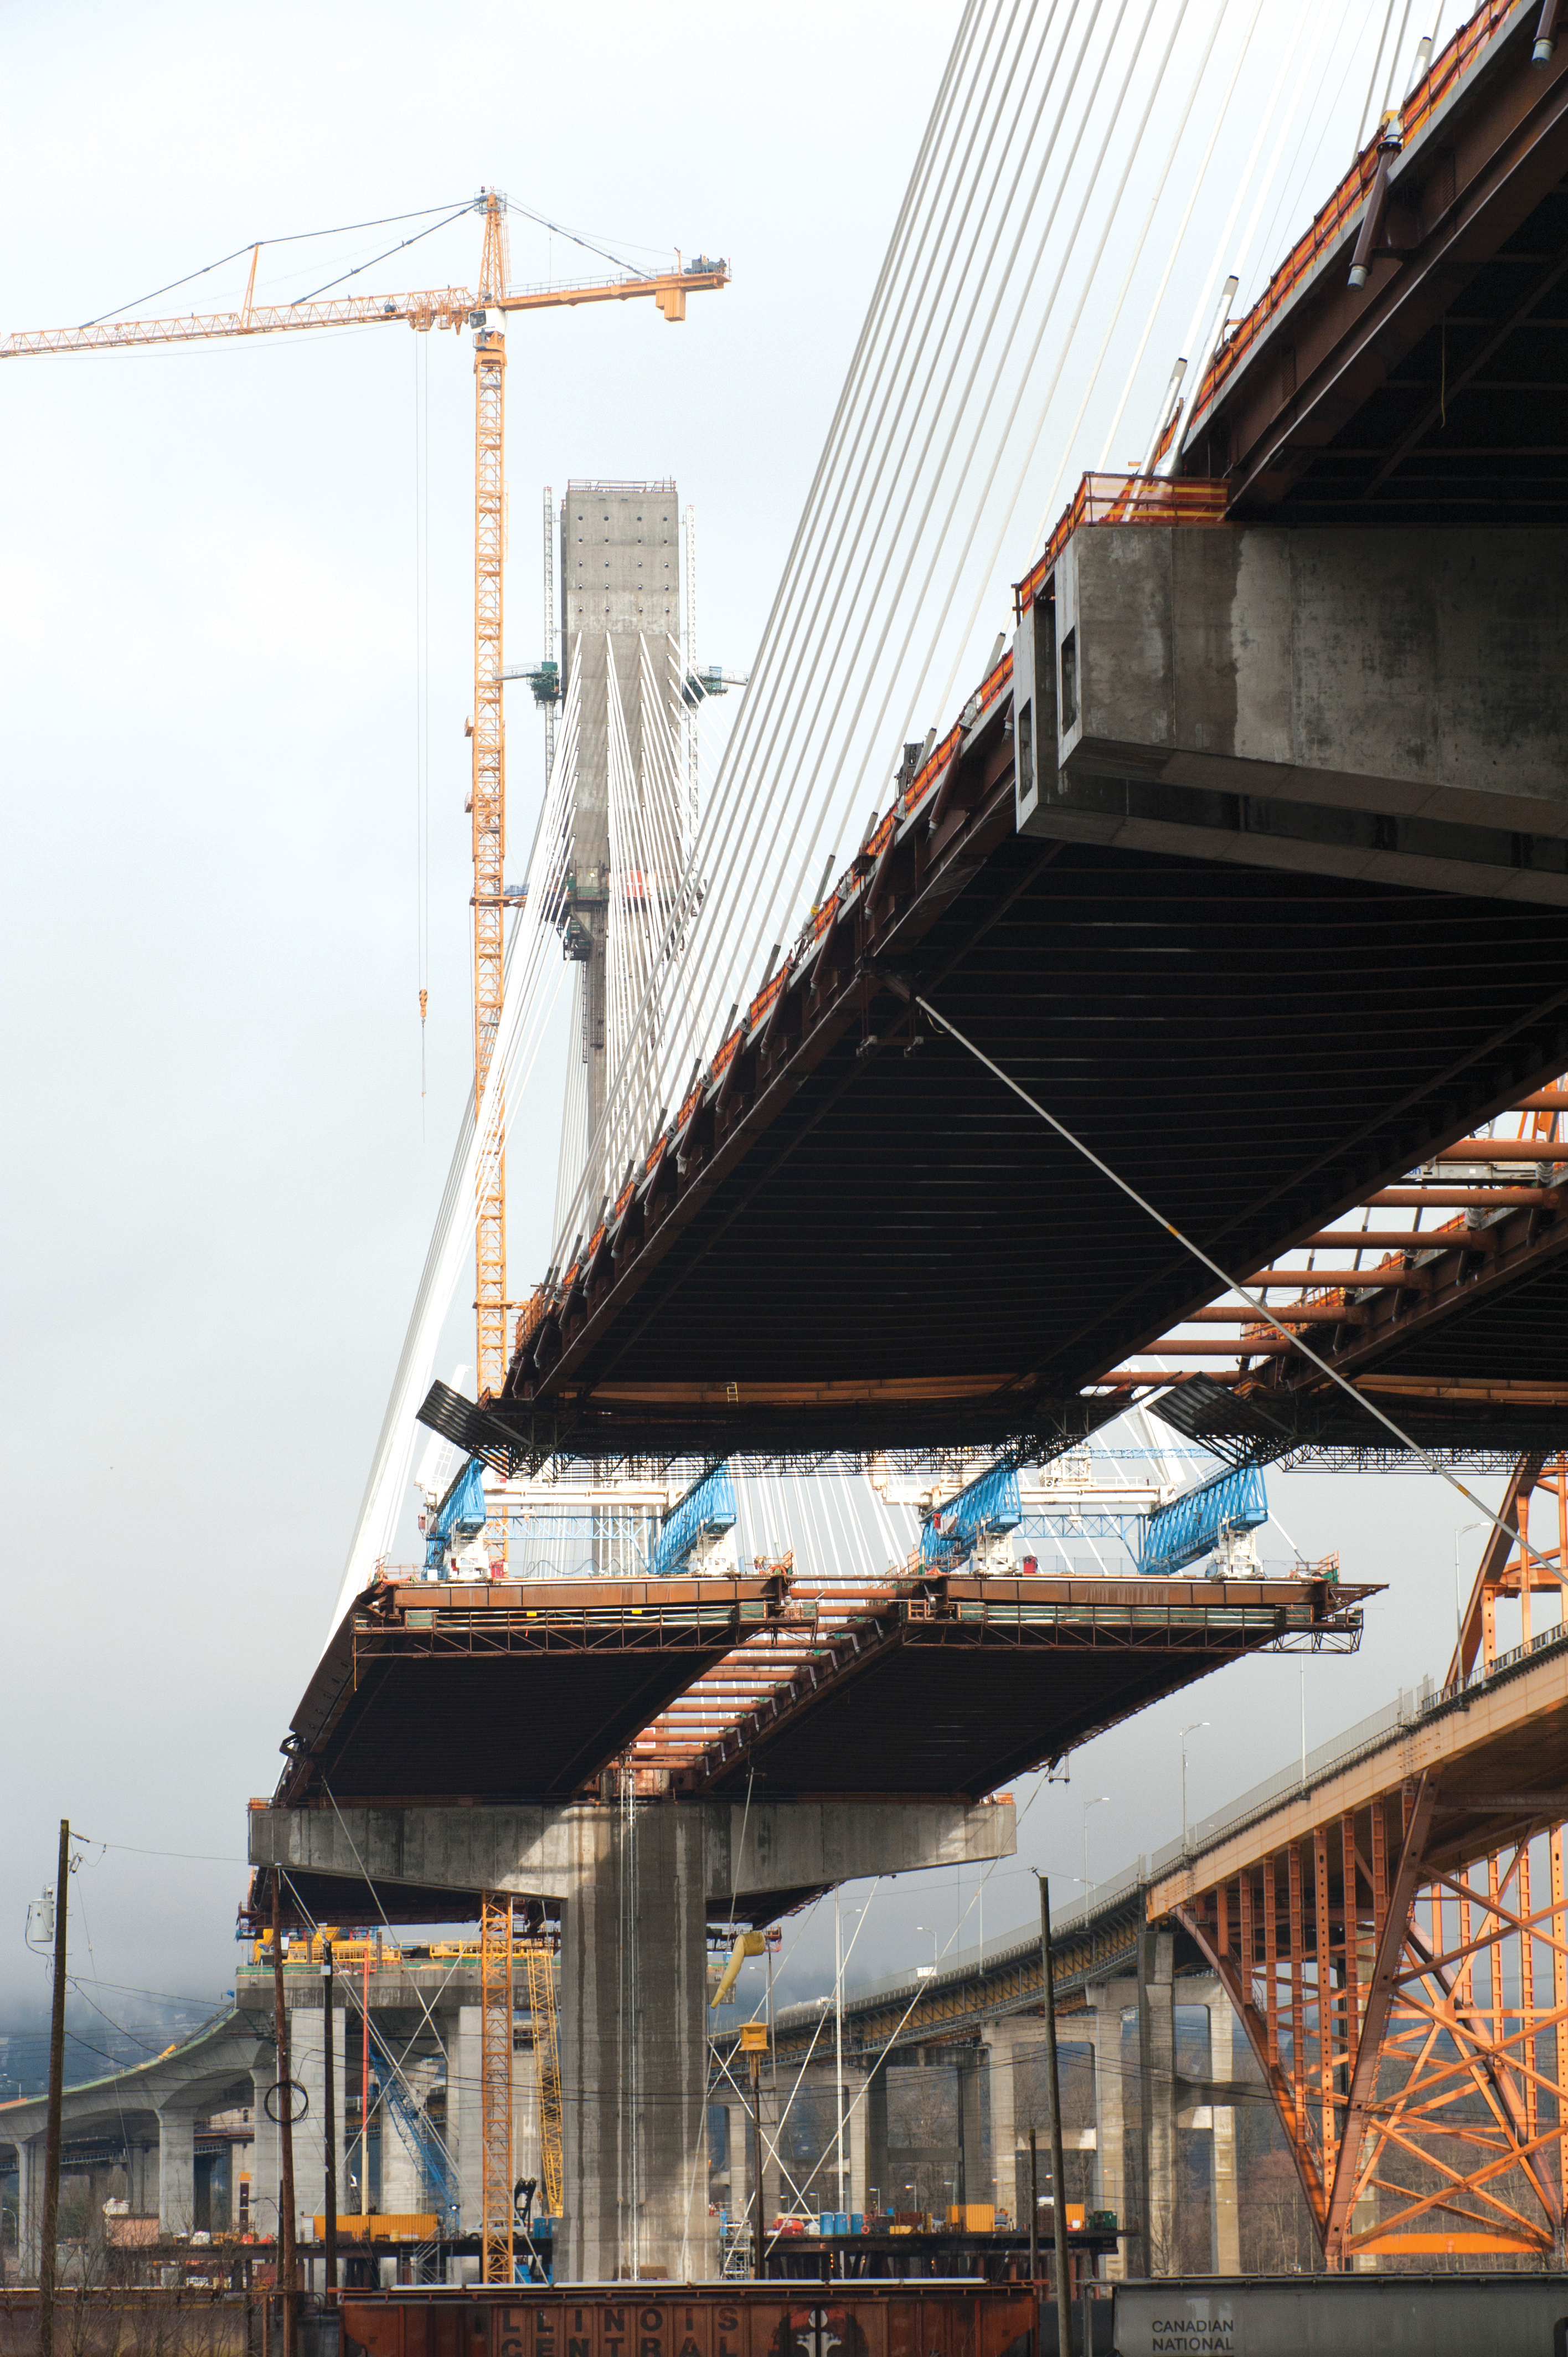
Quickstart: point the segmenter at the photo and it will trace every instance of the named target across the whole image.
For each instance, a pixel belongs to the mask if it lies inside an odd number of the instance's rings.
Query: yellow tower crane
[[[244,301],[238,311],[19,332],[0,339],[0,359],[265,335],[284,330],[405,322],[416,331],[472,329],[476,386],[474,677],[472,745],[474,1103],[478,1114],[497,1042],[504,986],[505,727],[502,698],[505,532],[505,315],[651,296],[667,321],[682,321],[690,294],[722,288],[730,279],[726,263],[703,258],[673,271],[511,290],[505,196],[488,188],[474,200],[485,221],[478,285],[269,307],[253,301],[261,244],[253,248]],[[484,1894],[481,1915],[481,2243],[484,2281],[510,2283],[514,2276],[512,2157],[512,1908],[510,1900]],[[477,1391],[481,1401],[500,1390],[508,1361],[504,1108],[499,1106],[477,1168],[476,1243]],[[528,1952],[546,2199],[559,2211],[562,2179],[560,2086],[551,1970],[546,1951]],[[490,1535],[492,1549],[506,1554],[505,1519]]]
[[[510,289],[506,197],[488,188],[474,200],[485,226],[477,292],[456,286],[273,307],[253,301],[261,244],[253,248],[245,298],[238,311],[19,332],[0,339],[0,358],[267,335],[283,330],[404,321],[415,330],[473,330],[476,400],[474,701],[471,719],[475,1103],[478,1111],[490,1068],[501,1010],[504,947],[505,737],[502,694],[503,573],[505,548],[505,315],[650,296],[668,321],[682,321],[689,295],[723,287],[730,277],[725,263],[703,258],[671,272]],[[496,1124],[494,1146],[478,1171],[476,1245],[477,1386],[479,1398],[499,1392],[508,1363],[504,1125]]]

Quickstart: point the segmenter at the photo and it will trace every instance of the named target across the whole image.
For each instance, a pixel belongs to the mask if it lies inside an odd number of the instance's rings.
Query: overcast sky
[[[102,1983],[201,1996],[231,1986],[246,1795],[271,1790],[280,1738],[320,1647],[468,1079],[467,745],[471,616],[471,367],[467,339],[382,330],[7,363],[0,371],[5,824],[5,1652],[0,1684],[7,1820],[0,1852],[0,2007],[40,1994],[23,1941],[24,1902],[50,1876],[60,1814],[103,1844],[80,1878],[91,1969]],[[736,282],[671,330],[647,304],[517,322],[509,336],[510,658],[538,651],[538,500],[571,476],[674,476],[699,516],[703,659],[749,663],[952,32],[954,0],[779,9],[364,5],[9,5],[3,13],[3,329],[234,301],[242,266],[153,300],[167,281],[251,242],[466,199],[484,181],[622,248],[729,254]],[[1174,1726],[1212,1717],[1192,1750],[1195,1811],[1290,1756],[1298,1668],[1260,1662],[1109,1738],[1030,1810],[1024,1845],[1059,1875],[1081,1872],[1080,1794],[1110,1792],[1092,1826],[1098,1873],[1173,1834]],[[1349,1571],[1390,1582],[1360,1660],[1307,1665],[1312,1740],[1443,1663],[1457,1512],[1430,1481],[1285,1482],[1281,1512],[1309,1554],[1339,1545]],[[432,840],[428,1095],[421,1100],[416,954],[415,369],[429,378]],[[473,279],[478,228],[471,217],[362,281],[373,288]],[[884,1966],[937,1901],[912,1889],[877,1900],[854,1968]],[[513,1202],[553,1191],[554,1139],[512,1137]],[[258,294],[309,293],[312,247],[265,255]],[[538,722],[526,704],[512,714],[512,791],[537,791]],[[1012,1868],[987,1899],[987,1929],[1029,1912],[1033,1893]],[[569,249],[517,235],[514,276],[560,274]],[[327,249],[342,268],[408,232],[399,227]],[[822,1964],[822,1923],[804,1931],[795,1971]]]

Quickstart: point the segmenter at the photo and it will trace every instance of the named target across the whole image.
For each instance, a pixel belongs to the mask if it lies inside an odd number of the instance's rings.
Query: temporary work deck
[[[333,1796],[340,1800],[546,1797],[578,1792],[702,1667],[723,1657],[747,1632],[785,1614],[787,1582],[777,1577],[389,1585],[366,1591],[349,1612],[317,1670],[295,1718],[277,1801],[287,1807]]]
[[[753,1783],[773,1794],[978,1797],[1229,1661],[1278,1641],[1354,1641],[1365,1587],[1344,1588],[1322,1577],[1262,1582],[894,1574],[842,1601],[794,1591],[782,1572],[760,1578],[421,1585],[370,1590],[346,1619],[295,1715],[276,1805],[566,1799],[591,1789],[600,1770],[623,1754],[680,1794],[721,1796]]]
[[[865,1616],[842,1629],[832,1645],[740,1713],[722,1734],[695,1749],[681,1704],[662,1716],[635,1756],[674,1770],[675,1790],[691,1793],[849,1794],[985,1794],[1014,1774],[1062,1755],[1129,1715],[1240,1655],[1285,1639],[1353,1633],[1368,1587],[1341,1588],[1321,1578],[1267,1582],[1141,1579],[1064,1579],[949,1575],[915,1580],[873,1602]]]

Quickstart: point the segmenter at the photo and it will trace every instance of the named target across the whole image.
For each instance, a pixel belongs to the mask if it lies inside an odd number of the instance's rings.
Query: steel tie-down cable
[[[1315,1352],[1300,1335],[1286,1326],[1263,1301],[1230,1277],[1223,1268],[1168,1220],[1145,1198],[923,997],[916,994],[914,1003],[1029,1107],[1069,1145],[1218,1279],[1224,1288],[1240,1296],[1251,1310],[1380,1423],[1431,1472],[1440,1476],[1516,1545],[1521,1544],[1520,1533],[1485,1504],[1455,1474],[1441,1466],[1369,1397]]]

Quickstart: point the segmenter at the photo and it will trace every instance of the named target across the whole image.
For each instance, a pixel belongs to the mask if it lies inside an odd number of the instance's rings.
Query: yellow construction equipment
[[[723,1973],[709,2000],[711,2009],[725,2004],[746,1959],[765,1953],[768,1943],[765,1932],[753,1930],[739,1934],[736,1939]]]
[[[481,2244],[481,2281],[510,2285],[514,2279],[513,2136],[511,2059],[513,2033],[512,1902],[488,1892],[482,1895],[480,1921]]]
[[[543,2211],[557,2219],[562,2213],[564,2173],[563,2112],[553,1965],[551,1945],[544,1938],[529,1939],[523,1945],[532,2017],[540,2129]]]

